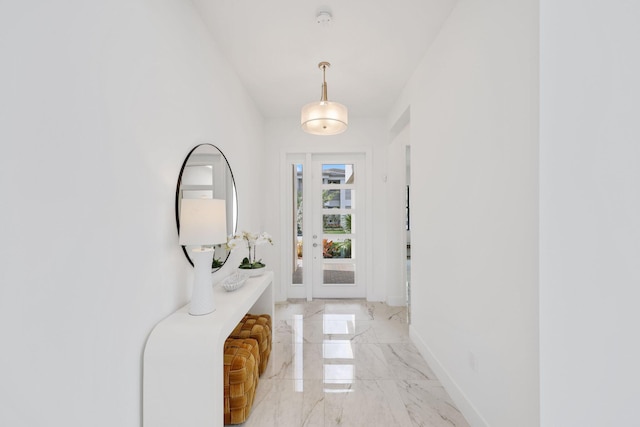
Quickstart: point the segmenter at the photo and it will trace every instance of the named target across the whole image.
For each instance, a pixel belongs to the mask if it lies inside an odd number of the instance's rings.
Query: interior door
[[[365,174],[364,154],[313,154],[312,159],[312,189],[311,193],[312,233],[312,297],[317,298],[366,298],[366,288],[364,278],[365,264],[364,249],[366,245],[365,225],[366,219],[366,206],[364,186]]]

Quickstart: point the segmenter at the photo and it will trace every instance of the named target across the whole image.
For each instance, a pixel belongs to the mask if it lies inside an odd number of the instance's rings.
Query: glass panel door
[[[361,189],[364,165],[363,156],[327,155],[313,155],[313,190],[311,195],[313,207],[313,297],[330,298],[360,298],[365,296],[365,287],[360,273],[364,267],[361,263],[364,257],[359,256],[359,248],[364,237],[358,230],[363,220],[364,212],[362,200],[364,193]]]
[[[303,153],[288,153],[285,160],[283,177],[287,177],[283,183],[287,209],[283,216],[281,224],[286,226],[285,248],[283,252],[283,279],[287,298],[311,298],[312,271],[311,260],[311,239],[306,237],[311,235],[311,214],[307,208],[308,204],[307,200],[311,193],[311,154]]]

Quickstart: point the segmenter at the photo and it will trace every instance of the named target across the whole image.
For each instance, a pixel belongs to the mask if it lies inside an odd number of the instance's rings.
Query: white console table
[[[208,315],[190,316],[186,305],[157,324],[148,338],[144,352],[143,385],[143,427],[175,427],[179,426],[200,427],[223,426],[223,348],[225,340],[246,313],[273,315],[274,308],[273,287],[273,272],[267,272],[261,276],[249,279],[243,287],[233,292],[227,292],[219,286],[214,287],[216,310]]]

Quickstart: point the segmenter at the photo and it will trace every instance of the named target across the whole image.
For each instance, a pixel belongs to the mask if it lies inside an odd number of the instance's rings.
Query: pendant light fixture
[[[321,99],[320,101],[307,104],[302,108],[301,115],[301,125],[303,130],[308,133],[318,135],[333,135],[341,133],[345,131],[348,125],[348,112],[346,107],[340,103],[328,101],[327,96],[326,69],[330,67],[330,63],[326,62],[319,62],[318,67],[323,71],[323,81]]]

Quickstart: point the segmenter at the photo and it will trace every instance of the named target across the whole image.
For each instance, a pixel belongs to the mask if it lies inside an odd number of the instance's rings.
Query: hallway
[[[467,427],[467,423],[429,367],[422,358],[408,336],[407,313],[405,307],[390,307],[382,303],[370,303],[360,300],[294,300],[276,305],[273,336],[273,346],[268,368],[259,382],[251,415],[244,426],[248,427],[289,426],[384,426]]]

